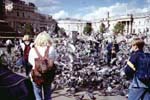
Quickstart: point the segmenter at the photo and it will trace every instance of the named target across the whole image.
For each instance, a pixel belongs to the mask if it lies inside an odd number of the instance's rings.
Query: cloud
[[[66,12],[63,10],[62,10],[58,12],[53,14],[54,15],[52,15],[54,19],[65,18],[69,17],[69,16],[68,12]]]
[[[55,11],[60,9],[60,7],[58,5],[61,3],[57,0],[22,0],[26,2],[31,2],[35,4],[38,8],[39,12],[40,12],[44,14],[48,14],[54,12],[55,12]]]
[[[115,16],[124,15],[132,13],[140,13],[149,11],[150,7],[150,6],[147,5],[150,5],[150,0],[145,0],[147,6],[144,7],[146,8],[140,8],[136,6],[136,2],[133,0],[127,3],[116,3],[107,7],[101,7],[95,6],[93,5],[80,8],[73,8],[77,10],[71,12],[71,15],[69,11],[68,13],[67,10],[62,10],[67,8],[61,8],[60,4],[61,4],[60,0],[23,0],[27,2],[31,2],[35,3],[35,4],[38,8],[41,13],[53,15],[52,16],[57,19],[59,18],[63,18],[68,17],[80,19],[87,20],[93,20],[97,19],[98,20],[102,18],[106,18],[107,16],[108,11],[110,15],[111,16]],[[107,0],[108,3],[111,0]]]
[[[106,18],[107,16],[108,11],[110,14],[110,16],[120,15],[128,13],[127,12],[127,4],[123,3],[122,4],[120,3],[115,3],[117,4],[107,7],[101,7],[94,9],[93,8],[93,12],[88,13],[82,18],[85,19],[92,20],[93,19],[97,19]]]
[[[39,7],[43,7],[55,5],[61,3],[59,1],[55,0],[23,0],[26,2],[31,2],[38,6]]]
[[[148,8],[138,8],[131,6],[130,6],[126,3],[117,3],[108,7],[98,7],[100,8],[93,7],[87,7],[85,8],[89,10],[89,13],[88,13],[81,17],[82,19],[91,20],[97,19],[97,20],[102,18],[106,18],[107,16],[108,11],[110,15],[111,16],[115,16],[126,15],[132,13],[141,13],[149,11],[150,7]],[[84,7],[83,9],[85,9]],[[91,10],[89,9],[91,8]]]
[[[79,7],[78,12],[82,11],[83,12],[90,12],[96,9],[96,7],[94,6],[90,6],[86,7],[80,8]]]
[[[141,13],[146,12],[150,9],[148,8],[136,8],[135,6],[135,8],[131,6],[131,7],[127,5],[129,4],[125,3],[117,3],[113,5],[108,7],[100,7],[98,8],[94,6],[85,7],[78,9],[78,13],[77,13],[73,15],[69,15],[69,12],[62,10],[61,10],[58,12],[54,14],[53,13],[54,18],[63,18],[68,17],[80,19],[87,20],[100,20],[102,18],[106,18],[107,16],[108,11],[111,17],[114,16],[126,15],[132,13]],[[82,14],[85,13],[87,14]]]
[[[60,7],[58,6],[53,6],[49,7],[47,6],[45,7],[38,7],[38,9],[41,13],[48,14],[56,11],[60,9]]]
[[[150,3],[150,0],[146,0],[147,3]]]

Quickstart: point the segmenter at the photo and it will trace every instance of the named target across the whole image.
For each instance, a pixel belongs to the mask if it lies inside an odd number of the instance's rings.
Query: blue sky
[[[25,0],[23,1],[31,2],[35,3],[35,4],[38,8],[39,11],[44,14],[48,14],[53,16],[53,17],[57,19],[60,18],[64,18],[68,17],[80,19],[93,20],[101,18],[105,18],[108,11],[110,12],[110,16],[125,15],[123,14],[134,13],[141,13],[145,12],[150,11],[150,0]]]

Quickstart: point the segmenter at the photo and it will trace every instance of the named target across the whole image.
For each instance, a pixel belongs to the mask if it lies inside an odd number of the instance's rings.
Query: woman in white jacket
[[[55,61],[56,57],[56,52],[52,44],[53,44],[49,34],[48,33],[44,31],[44,32],[39,33],[34,42],[34,45],[37,49],[41,55],[42,56],[44,56],[46,50],[49,45],[50,48],[49,49],[48,58],[52,59],[53,63]],[[36,98],[36,100],[51,100],[51,84],[44,84],[41,86],[40,84],[40,86],[34,82],[31,76],[31,73],[30,76],[33,83],[34,91]],[[32,66],[32,70],[36,69],[35,68],[35,58],[38,58],[38,56],[35,50],[35,48],[31,48],[31,49],[29,53],[29,59],[28,57],[29,62]],[[43,90],[43,94],[42,92]]]

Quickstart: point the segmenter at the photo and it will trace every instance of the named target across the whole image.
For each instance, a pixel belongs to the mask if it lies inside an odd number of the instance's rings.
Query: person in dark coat
[[[110,63],[113,57],[114,58],[115,58],[117,53],[119,50],[119,44],[115,41],[113,42],[108,43],[106,50],[107,48],[107,64],[110,65]]]
[[[12,41],[8,39],[6,42],[6,49],[8,54],[11,54],[12,42]]]
[[[33,90],[33,87],[31,82],[30,79],[24,77],[13,72],[6,67],[8,66],[3,64],[3,61],[0,56],[0,98],[3,100],[36,100],[35,97]]]

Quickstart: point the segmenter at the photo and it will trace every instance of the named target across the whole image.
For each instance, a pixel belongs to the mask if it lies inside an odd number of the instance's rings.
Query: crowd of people
[[[66,91],[70,94],[74,94],[79,91],[83,90],[87,91],[92,100],[96,100],[95,99],[93,92],[98,89],[100,95],[120,95],[124,96],[128,94],[129,100],[137,100],[141,99],[145,100],[149,100],[150,96],[149,91],[149,84],[141,85],[142,81],[137,79],[138,83],[134,80],[143,72],[139,72],[139,70],[143,63],[137,63],[143,61],[140,57],[144,55],[144,50],[149,52],[149,45],[145,42],[148,38],[142,38],[139,36],[133,37],[131,34],[132,42],[125,40],[118,42],[116,38],[109,37],[109,39],[101,37],[96,37],[96,39],[78,38],[78,35],[75,39],[67,37],[56,39],[52,39],[50,35],[45,31],[40,33],[33,39],[28,35],[24,35],[23,39],[13,42],[15,44],[14,48],[11,47],[12,43],[9,39],[6,43],[7,52],[1,52],[1,59],[0,63],[4,66],[0,70],[8,70],[7,74],[3,73],[5,71],[0,72],[0,83],[2,83],[0,92],[7,88],[6,92],[13,88],[17,91],[16,92],[22,91],[26,91],[22,89],[24,87],[28,93],[26,95],[27,98],[33,98],[31,99],[22,99],[21,95],[17,96],[11,92],[9,96],[3,95],[5,100],[9,100],[9,98],[15,98],[13,100],[52,100],[51,95],[53,90],[59,89],[70,88]],[[13,79],[13,76],[7,79],[7,81],[11,80],[17,81],[18,84],[13,84],[13,81],[9,84],[3,84],[6,80],[3,79],[3,77],[7,77],[7,75],[16,75],[18,78],[18,80]],[[25,77],[16,74],[17,71],[24,69],[25,71]],[[16,86],[20,86],[21,88],[15,89]],[[17,68],[19,70],[13,70]],[[147,80],[146,83],[150,83]],[[140,52],[140,54],[137,53]],[[20,72],[23,73],[23,71]]]
[[[47,79],[49,79],[49,77],[47,77],[47,73],[49,75],[49,71],[50,73],[54,66],[54,62],[56,58],[56,54],[55,50],[53,46],[52,40],[49,34],[44,31],[45,32],[42,32],[35,38],[34,43],[31,39],[29,35],[24,35],[23,39],[21,40],[19,44],[15,45],[15,56],[19,57],[16,62],[18,61],[25,69],[25,77],[19,76],[18,74],[14,73],[11,71],[6,71],[6,74],[4,71],[7,69],[1,69],[3,70],[1,74],[2,75],[0,81],[2,84],[2,88],[1,86],[0,93],[2,93],[6,88],[6,92],[3,93],[3,99],[8,100],[51,100],[51,82],[47,82],[46,78]],[[8,70],[11,70],[15,64],[10,65],[6,59],[8,58],[2,52],[1,59],[1,64],[7,66]],[[44,62],[40,63],[41,67],[37,66],[35,62],[37,58],[40,58],[39,59],[39,61],[43,61]],[[11,49],[8,45],[7,48],[9,48],[7,51],[7,55],[11,56]],[[44,68],[49,67],[50,65],[50,68],[43,71]],[[47,55],[45,56],[44,57],[44,52],[47,51]],[[6,60],[5,64],[3,64],[4,59]],[[41,84],[37,84],[41,81],[43,82]],[[37,55],[36,50],[40,51],[38,53]],[[38,55],[39,54],[41,54],[41,57],[38,57]],[[20,53],[16,55],[17,52],[19,52]],[[30,82],[26,82],[27,79]],[[13,91],[8,93],[7,94],[8,91]],[[6,84],[4,83],[7,82],[9,83]],[[44,64],[44,63],[46,63],[45,67]],[[51,64],[51,65],[49,64],[50,62]],[[12,81],[10,82],[7,81]]]

